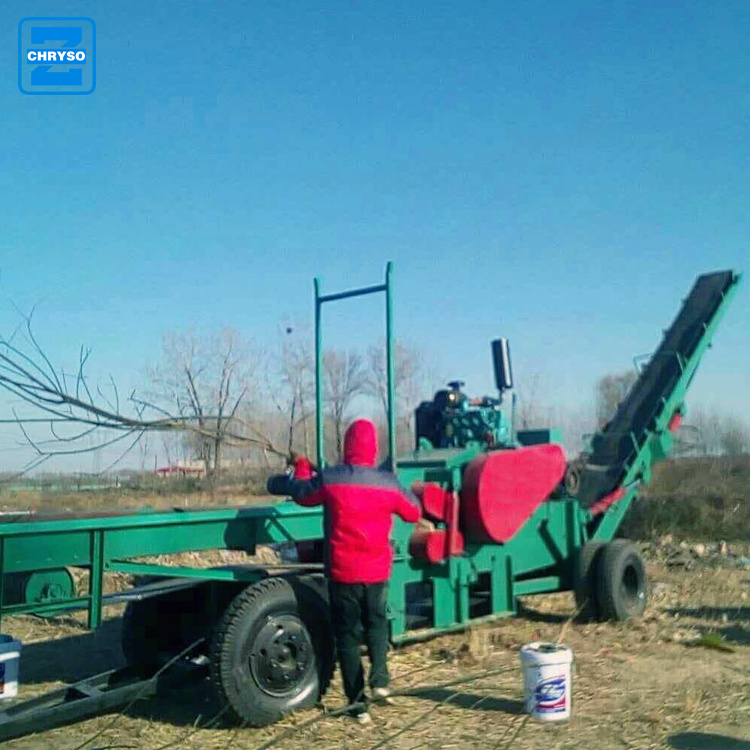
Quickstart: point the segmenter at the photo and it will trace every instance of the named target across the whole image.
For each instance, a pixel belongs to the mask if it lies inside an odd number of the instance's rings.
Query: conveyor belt
[[[692,356],[705,333],[705,329],[718,310],[726,293],[734,281],[734,274],[730,270],[699,276],[690,293],[659,347],[603,432],[596,433],[592,441],[592,451],[582,472],[578,496],[584,507],[589,507],[616,488],[641,448],[651,429],[663,403],[673,393],[682,373],[680,358],[685,362]]]

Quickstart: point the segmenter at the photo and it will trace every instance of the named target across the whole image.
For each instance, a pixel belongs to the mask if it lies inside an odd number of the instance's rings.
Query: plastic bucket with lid
[[[8,635],[0,635],[0,700],[15,697],[18,692],[18,679],[21,642]]]
[[[569,719],[571,711],[571,676],[572,652],[566,645],[537,641],[523,646],[520,651],[520,656],[524,679],[525,711],[538,721],[557,721]]]

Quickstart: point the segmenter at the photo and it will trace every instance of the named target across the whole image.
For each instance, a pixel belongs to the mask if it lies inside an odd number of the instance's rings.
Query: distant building
[[[180,475],[182,476],[189,475],[204,476],[206,473],[205,463],[201,461],[181,461],[177,463],[155,469],[155,472],[158,476],[163,477]]]

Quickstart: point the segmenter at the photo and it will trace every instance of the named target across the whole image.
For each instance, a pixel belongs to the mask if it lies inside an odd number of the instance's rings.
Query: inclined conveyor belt
[[[589,507],[617,488],[628,468],[636,458],[653,427],[662,405],[673,393],[683,372],[684,363],[692,357],[706,332],[706,327],[719,309],[726,293],[735,281],[735,275],[730,270],[699,276],[675,320],[665,334],[661,344],[604,430],[596,434],[592,441],[592,450],[582,471],[578,496],[584,507]]]

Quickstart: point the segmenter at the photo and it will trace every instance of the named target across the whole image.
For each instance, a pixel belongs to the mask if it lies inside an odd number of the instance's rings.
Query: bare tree
[[[236,420],[239,408],[252,392],[253,376],[257,368],[259,357],[250,344],[242,339],[236,331],[228,327],[219,332],[202,338],[193,333],[169,332],[163,338],[163,363],[149,370],[155,404],[167,412],[190,418],[200,427],[204,434],[193,435],[200,458],[205,462],[207,473],[215,475],[220,471],[222,463],[222,449],[231,431],[237,432]]]
[[[349,408],[353,400],[358,396],[366,393],[368,381],[367,373],[364,368],[362,357],[358,353],[329,350],[324,353],[323,364],[324,373],[325,401],[332,422],[336,444],[337,460],[341,461],[343,457],[343,440],[344,422]]]
[[[148,441],[148,437],[146,434],[139,444],[139,459],[140,471],[143,475],[146,471],[146,463],[148,455],[149,446]]]
[[[271,364],[269,381],[269,391],[278,413],[285,425],[285,441],[289,454],[297,447],[301,448],[305,455],[309,455],[308,422],[313,413],[309,403],[314,397],[315,390],[314,375],[314,357],[308,338],[298,334],[295,326],[285,323],[280,326],[280,339],[275,358]],[[301,428],[302,437],[300,442],[296,428]]]
[[[539,426],[543,420],[542,415],[542,410],[540,404],[540,387],[541,379],[538,372],[533,372],[522,385],[517,388],[518,418],[521,429],[528,429]]]
[[[418,346],[405,344],[397,341],[394,345],[394,380],[397,438],[399,448],[413,441],[414,419],[414,411],[429,390],[427,386],[428,374],[424,365],[424,356]],[[383,417],[387,420],[388,395],[387,390],[387,360],[385,342],[381,341],[378,345],[371,346],[367,353],[367,392],[378,400],[382,410]]]
[[[676,441],[674,450],[675,454],[688,455],[719,455],[721,451],[721,439],[722,425],[720,415],[714,412],[710,412],[701,407],[688,410],[688,422],[682,424],[676,436]]]
[[[717,410],[699,406],[689,410],[688,417],[690,424],[683,425],[682,429],[687,428],[695,433],[690,442],[689,448],[695,453],[717,457],[721,455],[736,456],[743,455],[750,450],[750,425],[733,414],[723,413]]]
[[[214,399],[204,399],[194,379],[195,392],[199,395],[200,408],[192,408],[197,404],[183,388],[179,402],[166,400],[161,405],[136,396],[135,391],[123,400],[114,381],[110,378],[105,388],[93,384],[85,370],[91,352],[81,347],[76,370],[72,376],[53,364],[34,336],[29,315],[8,338],[0,337],[0,387],[8,395],[12,418],[0,418],[0,423],[15,424],[36,455],[19,473],[27,473],[52,458],[101,451],[117,444],[125,447],[119,459],[103,469],[102,474],[118,463],[150,432],[197,435],[203,441],[212,441],[213,446],[227,444],[260,446],[265,450],[284,456],[265,436],[257,432],[252,424],[242,423],[242,433],[233,429],[232,416],[247,393],[246,380],[247,369],[240,366],[243,361],[231,336],[223,339],[222,356],[216,361],[214,370],[219,373]],[[91,439],[95,434],[104,437],[94,444]],[[39,437],[40,429],[47,429],[47,437]],[[179,389],[175,388],[168,391],[176,396]]]
[[[420,363],[420,356],[416,347],[407,346],[398,341],[394,343],[394,386],[397,400],[401,402],[408,402],[419,389]],[[388,395],[387,390],[387,361],[385,345],[382,341],[380,344],[371,346],[367,351],[367,360],[368,368],[366,389],[372,395],[377,398],[383,410],[383,414],[387,416]]]
[[[724,424],[721,436],[721,446],[725,455],[735,457],[743,455],[747,452],[750,445],[750,432],[747,426],[734,416],[729,416],[724,419]]]
[[[621,373],[605,375],[597,381],[595,389],[596,395],[596,414],[600,425],[606,424],[614,415],[621,402],[625,399],[638,377],[636,371],[626,371]]]
[[[185,441],[178,441],[179,436],[174,434],[169,434],[165,433],[160,435],[161,441],[161,445],[166,457],[166,462],[168,466],[172,464],[173,460],[173,452],[178,450],[181,446],[180,443]]]

